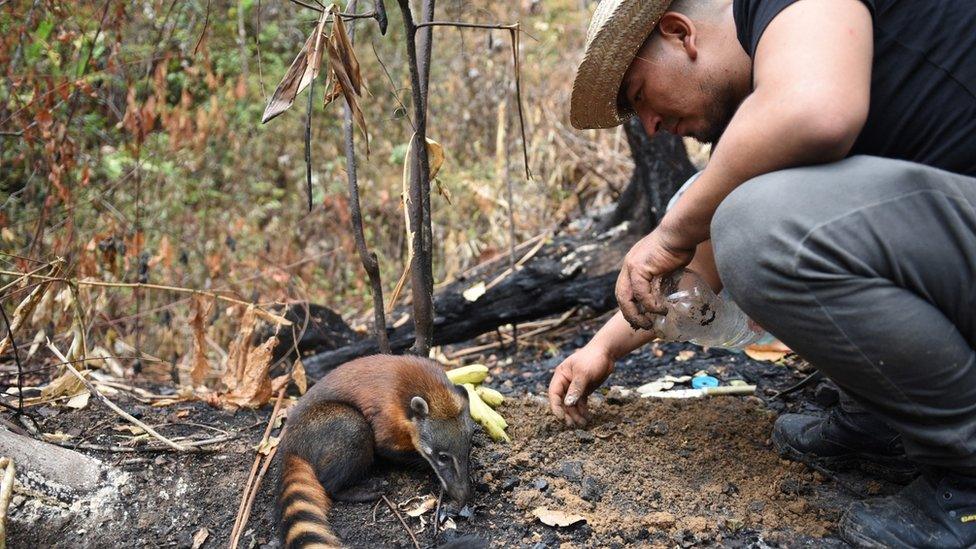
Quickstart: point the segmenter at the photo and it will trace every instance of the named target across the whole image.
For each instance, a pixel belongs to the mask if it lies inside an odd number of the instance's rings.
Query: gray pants
[[[734,191],[720,206],[710,227],[720,277],[741,309],[839,384],[863,406],[901,433],[908,456],[920,463],[976,475],[976,214],[976,179],[912,163],[871,157],[855,157],[833,164],[780,171],[755,178]]]

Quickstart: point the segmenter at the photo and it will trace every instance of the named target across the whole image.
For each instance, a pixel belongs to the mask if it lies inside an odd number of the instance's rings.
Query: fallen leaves
[[[246,407],[258,407],[270,401],[273,391],[269,371],[272,364],[272,352],[280,340],[274,335],[256,347],[252,346],[252,338],[256,327],[257,309],[252,305],[245,310],[237,337],[231,345],[226,362],[226,367],[222,382],[227,391],[219,396],[219,401],[227,405]]]
[[[782,359],[793,351],[780,341],[777,340],[771,344],[755,345],[750,345],[744,349],[745,354],[754,360],[761,361],[776,362]]]
[[[545,507],[538,507],[532,511],[532,514],[544,524],[556,527],[566,527],[574,525],[578,523],[586,521],[585,517],[579,515],[556,510],[551,510]]]

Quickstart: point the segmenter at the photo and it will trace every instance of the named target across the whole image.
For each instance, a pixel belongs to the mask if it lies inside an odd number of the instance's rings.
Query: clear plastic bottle
[[[761,327],[747,316],[729,297],[727,293],[716,295],[706,283],[694,272],[682,270],[674,274],[668,284],[674,289],[667,297],[668,314],[658,317],[655,323],[655,330],[661,338],[667,341],[687,341],[703,346],[740,350],[754,343],[772,340],[771,336]]]

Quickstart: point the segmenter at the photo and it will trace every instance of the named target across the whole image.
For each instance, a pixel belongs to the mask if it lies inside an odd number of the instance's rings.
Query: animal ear
[[[410,408],[415,416],[423,417],[427,417],[429,413],[429,409],[427,401],[423,398],[419,396],[414,396],[410,402]]]

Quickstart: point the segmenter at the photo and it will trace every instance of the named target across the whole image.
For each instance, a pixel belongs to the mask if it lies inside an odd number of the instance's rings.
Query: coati
[[[474,424],[469,412],[466,392],[450,382],[439,364],[427,359],[411,356],[374,355],[345,363],[327,374],[306,393],[289,413],[287,424],[278,452],[281,468],[277,505],[280,532],[286,549],[314,547],[319,548],[340,546],[340,542],[329,526],[327,516],[332,501],[363,478],[376,456],[400,462],[428,462],[448,495],[462,505],[470,498],[469,457]]]

